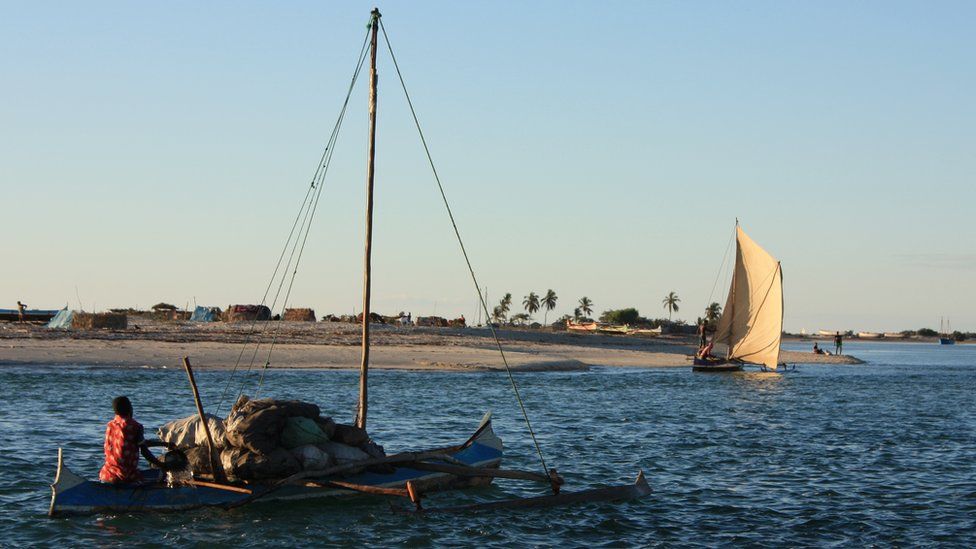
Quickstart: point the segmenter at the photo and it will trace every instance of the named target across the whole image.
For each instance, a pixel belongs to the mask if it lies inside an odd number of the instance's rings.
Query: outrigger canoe
[[[92,480],[86,480],[73,472],[64,464],[62,452],[59,448],[57,474],[52,488],[53,494],[48,516],[113,512],[152,512],[177,511],[208,507],[234,507],[252,500],[258,502],[340,497],[353,495],[364,490],[335,487],[333,481],[352,486],[386,489],[404,489],[408,481],[421,484],[425,491],[431,491],[490,483],[493,477],[465,476],[422,470],[407,466],[397,467],[394,473],[386,474],[367,472],[346,476],[309,479],[276,487],[273,483],[247,483],[224,485],[206,482],[197,482],[169,487],[163,473],[155,469],[141,471],[145,480],[136,484],[113,484]],[[503,443],[492,430],[490,415],[486,415],[475,435],[461,446],[443,451],[449,458],[445,460],[430,459],[430,464],[456,465],[481,468],[499,468],[503,455]]]

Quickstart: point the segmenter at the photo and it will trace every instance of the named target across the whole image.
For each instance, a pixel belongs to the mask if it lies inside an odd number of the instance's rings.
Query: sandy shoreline
[[[146,319],[133,319],[125,331],[52,331],[39,326],[0,325],[0,365],[76,365],[137,368],[180,368],[180,357],[189,355],[197,369],[233,369],[247,340],[243,363],[246,368],[258,343],[254,366],[264,366],[272,340],[275,344],[271,368],[355,369],[360,363],[360,334],[355,324],[282,322],[250,324],[205,323],[159,323]],[[689,367],[695,339],[681,336],[651,338],[580,334],[539,330],[500,329],[499,333],[509,365],[516,371],[583,371],[593,367]],[[372,339],[371,362],[372,368],[423,371],[486,371],[505,369],[489,330],[476,328],[402,328],[375,326]],[[860,364],[854,357],[782,351],[781,360],[788,363]]]

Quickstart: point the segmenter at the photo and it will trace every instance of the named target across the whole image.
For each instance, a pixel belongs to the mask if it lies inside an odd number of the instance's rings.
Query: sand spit
[[[113,366],[139,368],[180,368],[180,357],[189,355],[198,369],[233,369],[245,342],[250,342],[242,364],[250,365],[256,342],[260,346],[253,363],[256,368],[264,365],[272,341],[275,345],[271,368],[357,369],[360,361],[360,329],[352,324],[316,322],[217,323],[159,322],[135,317],[127,330],[53,331],[37,325],[0,324],[0,365],[25,364]],[[692,337],[629,337],[532,330],[506,329],[498,331],[510,366],[517,371],[582,371],[594,367],[688,367],[695,349]],[[425,371],[489,371],[505,369],[490,332],[484,328],[402,328],[373,325],[371,364],[373,368]],[[854,357],[783,351],[782,360],[789,363],[860,364]]]

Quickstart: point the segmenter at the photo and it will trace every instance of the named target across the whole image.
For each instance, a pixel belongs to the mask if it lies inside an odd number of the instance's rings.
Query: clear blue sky
[[[736,215],[750,235],[783,262],[787,329],[887,330],[936,325],[944,314],[960,329],[976,330],[974,187],[976,168],[976,4],[965,2],[644,2],[458,3],[384,2],[379,5],[478,273],[493,301],[507,290],[516,296],[556,289],[562,315],[584,294],[601,310],[636,305],[645,316],[664,316],[660,301],[672,289],[682,297],[680,317],[692,320],[706,304]],[[5,223],[0,308],[21,299],[37,307],[77,306],[76,287],[85,307],[148,306],[159,301],[223,305],[258,301],[343,98],[372,2],[6,2],[0,20],[0,199]],[[386,55],[381,55],[374,289],[375,310],[473,316],[476,299]],[[291,303],[342,314],[359,307],[366,114],[365,80],[357,89]],[[724,281],[711,299],[724,303]]]

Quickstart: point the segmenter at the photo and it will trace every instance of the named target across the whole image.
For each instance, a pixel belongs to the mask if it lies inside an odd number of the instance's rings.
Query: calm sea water
[[[732,375],[693,374],[687,369],[597,369],[584,373],[519,374],[518,379],[548,461],[568,479],[567,489],[628,482],[643,468],[654,490],[653,496],[635,502],[477,515],[416,517],[392,514],[386,499],[363,498],[340,503],[259,504],[229,512],[209,510],[159,515],[105,515],[59,519],[46,519],[58,445],[65,448],[67,465],[80,474],[94,477],[100,464],[103,424],[111,418],[110,399],[124,393],[133,399],[137,416],[148,428],[195,411],[183,371],[10,367],[0,369],[4,397],[0,407],[0,545],[178,543],[247,546],[333,544],[613,546],[646,545],[976,545],[976,346],[846,343],[845,350],[869,361],[861,366],[802,366],[786,374],[747,373]],[[376,372],[371,374],[371,434],[391,451],[461,442],[472,431],[484,410],[494,410],[496,432],[507,442],[507,466],[539,468],[504,375],[492,374]],[[269,372],[263,394],[312,400],[342,421],[351,419],[356,389],[355,372],[281,370]],[[491,488],[430,497],[429,507],[544,493],[538,486],[502,481]],[[229,374],[199,372],[205,404],[214,407]]]

